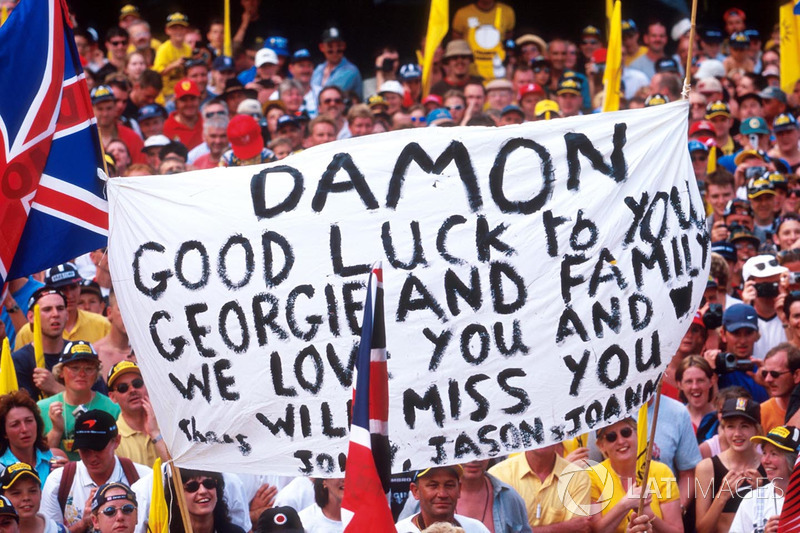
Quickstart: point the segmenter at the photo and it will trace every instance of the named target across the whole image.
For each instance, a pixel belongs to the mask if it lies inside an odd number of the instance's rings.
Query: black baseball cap
[[[737,417],[742,417],[760,425],[760,404],[751,399],[743,397],[738,398],[730,398],[725,401],[721,410],[721,415],[722,419]]]
[[[97,362],[99,361],[98,355],[90,343],[82,340],[72,341],[67,343],[62,351],[59,361],[59,365],[81,360],[89,360]]]
[[[28,310],[33,311],[35,305],[42,297],[53,294],[59,295],[64,301],[65,306],[66,304],[66,298],[62,291],[53,287],[44,286],[36,290],[31,296],[28,301]]]
[[[287,506],[281,506],[264,510],[259,517],[254,531],[258,533],[280,532],[285,533],[304,533],[305,530],[301,520],[296,510]]]
[[[29,464],[22,462],[18,462],[2,468],[4,469],[0,473],[0,487],[4,490],[11,488],[16,481],[26,476],[30,477],[35,480],[38,484],[41,484],[41,480],[38,474]]]
[[[17,512],[10,500],[4,496],[0,496],[0,515],[10,516],[14,518],[19,523],[19,517]]]
[[[45,272],[44,281],[45,285],[52,287],[59,288],[69,286],[82,281],[82,278],[76,266],[72,263],[67,262],[50,268]]]
[[[105,411],[94,409],[84,413],[77,418],[75,422],[74,439],[73,450],[87,449],[97,451],[103,450],[118,434],[118,430],[116,421],[112,415]]]
[[[101,506],[110,501],[121,500],[128,500],[135,505],[137,505],[136,495],[129,486],[119,482],[111,482],[100,486],[93,497],[91,508],[93,513],[95,511]],[[113,489],[120,489],[126,492],[124,494],[108,496],[108,492]]]
[[[793,426],[778,426],[771,429],[766,436],[757,435],[750,438],[751,442],[767,442],[779,448],[779,449],[793,453],[797,453],[800,449],[800,429]]]

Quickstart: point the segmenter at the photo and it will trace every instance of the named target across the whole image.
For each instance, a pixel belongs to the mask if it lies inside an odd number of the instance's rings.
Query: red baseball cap
[[[593,52],[592,57],[592,61],[596,63],[606,63],[607,57],[607,48],[599,48]]]
[[[260,127],[256,120],[250,115],[239,114],[230,119],[227,129],[228,138],[235,156],[243,160],[254,158],[262,151],[264,144]]]
[[[181,97],[189,95],[190,96],[201,97],[200,92],[198,87],[195,82],[189,79],[184,79],[179,81],[176,85],[174,90],[176,99],[180,99]]]
[[[714,135],[715,131],[713,124],[707,120],[701,120],[696,122],[690,127],[689,132],[689,136],[694,135],[702,131],[707,131]]]
[[[521,100],[525,96],[529,94],[533,94],[538,93],[544,96],[546,93],[544,89],[539,85],[535,83],[531,83],[520,86],[519,93],[518,99]]]
[[[433,103],[439,106],[441,106],[443,103],[442,97],[438,95],[434,94],[429,94],[422,102],[423,106],[424,104]]]

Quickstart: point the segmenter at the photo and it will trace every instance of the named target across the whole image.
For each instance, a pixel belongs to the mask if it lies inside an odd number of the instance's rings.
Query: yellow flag
[[[603,79],[604,85],[604,98],[602,111],[617,111],[620,107],[620,95],[622,64],[622,43],[621,20],[621,4],[619,0],[615,0],[611,20],[610,31],[605,68]]]
[[[231,32],[230,15],[230,0],[224,0],[224,32],[223,55],[230,57],[234,56],[233,55],[232,44]]]
[[[169,533],[169,513],[164,490],[162,469],[161,468],[162,462],[161,458],[157,458],[153,465],[153,479],[148,520],[148,529],[149,533]]]
[[[605,0],[606,25],[606,36],[608,42],[609,38],[610,40],[613,9],[614,1],[612,0]]]
[[[637,483],[642,485],[646,460],[648,440],[648,405],[646,401],[641,406],[638,413],[637,426],[637,454],[636,471]]]
[[[36,365],[37,368],[45,368],[45,364],[42,334],[40,309],[38,303],[34,307],[33,341]]]
[[[717,170],[717,147],[712,145],[709,149],[709,152],[707,166],[707,174],[711,174]]]
[[[800,36],[797,31],[800,30],[800,18],[794,12],[796,2],[793,0],[780,6],[780,81],[781,89],[789,95],[793,92],[795,83],[800,79]]]
[[[2,353],[0,356],[0,395],[15,391],[19,389],[16,374],[9,343],[8,338],[3,338]]]
[[[448,0],[431,0],[431,4],[427,31],[426,36],[422,68],[423,72],[422,77],[422,90],[423,98],[429,94],[434,57],[436,50],[447,33],[449,26],[449,15]]]
[[[0,10],[0,27],[7,19],[9,14],[7,6],[4,4]]]

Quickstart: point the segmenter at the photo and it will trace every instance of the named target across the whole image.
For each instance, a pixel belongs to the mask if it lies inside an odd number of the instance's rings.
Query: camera
[[[721,352],[716,356],[715,367],[715,372],[718,374],[724,374],[739,370],[748,370],[752,369],[752,363],[748,360],[740,360],[733,354],[729,352]]]
[[[767,282],[755,283],[754,286],[758,297],[771,298],[776,298],[779,294],[779,284],[776,280],[776,282]]]
[[[704,324],[707,330],[717,329],[722,326],[723,314],[723,308],[721,304],[717,303],[711,303],[702,318]]]
[[[384,58],[381,65],[381,71],[384,72],[392,72],[395,70],[394,63],[395,65],[395,60],[390,58]]]

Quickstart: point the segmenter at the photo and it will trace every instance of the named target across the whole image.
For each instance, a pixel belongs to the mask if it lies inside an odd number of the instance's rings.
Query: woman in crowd
[[[458,125],[464,125],[464,121],[467,105],[464,93],[459,90],[448,90],[444,96],[444,103],[443,107],[447,109],[450,113],[454,122]]]
[[[746,397],[728,398],[724,403],[721,412],[720,432],[728,444],[728,448],[718,455],[701,461],[696,468],[696,525],[698,533],[725,533],[729,531],[734,516],[744,496],[757,485],[757,477],[766,478],[766,472],[760,463],[761,455],[751,438],[761,433],[759,404]]]
[[[127,57],[127,58],[124,70],[125,74],[131,82],[135,84],[139,82],[142,74],[147,68],[147,64],[144,55],[139,52],[132,52]]]
[[[36,472],[28,463],[16,463],[5,467],[0,475],[0,494],[10,500],[19,515],[19,533],[67,533],[66,527],[39,513],[42,495],[42,482]]]
[[[44,435],[44,423],[38,407],[26,391],[18,390],[0,397],[0,450],[2,454],[0,458],[0,464],[5,467],[21,462],[33,466],[43,486],[44,481],[51,471],[51,462],[53,455],[46,445]]]
[[[125,143],[118,139],[114,139],[109,142],[105,148],[105,151],[113,156],[115,162],[118,175],[123,175],[127,170],[131,163],[131,155]]]
[[[343,528],[341,520],[341,507],[344,490],[344,478],[334,478],[330,479],[313,479],[315,503],[299,512],[299,516],[307,533],[319,533],[342,532]]]
[[[782,306],[785,318],[785,322],[788,326],[786,329],[787,341],[800,348],[800,291],[792,291],[786,295]]]
[[[229,514],[229,509],[223,498],[224,482],[222,475],[218,473],[193,470],[181,468],[180,471],[183,484],[182,488],[186,504],[186,509],[191,522],[192,532],[197,533],[244,533],[240,527],[232,523]],[[181,521],[173,522],[170,528],[171,533],[184,533],[184,528]],[[171,516],[180,516],[177,499],[173,498],[170,505]]]
[[[592,530],[596,533],[624,533],[630,522],[630,512],[638,509],[641,487],[636,486],[637,426],[634,419],[627,418],[597,431],[597,446],[606,458],[601,464],[593,466],[589,473],[592,482],[591,497],[593,503],[608,499],[601,513],[592,516]],[[643,485],[650,488],[652,492],[646,499],[645,511],[655,517],[651,522],[653,531],[661,533],[683,533],[679,489],[674,477],[668,466],[657,461],[652,461],[647,482]],[[608,477],[611,481],[614,490],[609,494],[606,487],[609,482]]]
[[[681,400],[685,403],[690,415],[693,427],[697,436],[698,444],[710,438],[716,433],[717,425],[716,407],[713,401],[717,377],[708,362],[701,356],[691,355],[680,361],[675,377],[679,387]]]

